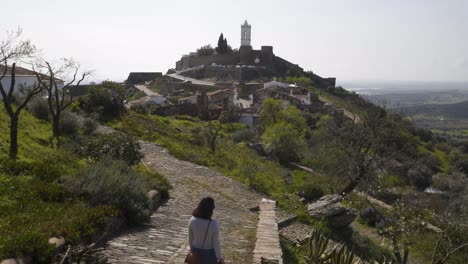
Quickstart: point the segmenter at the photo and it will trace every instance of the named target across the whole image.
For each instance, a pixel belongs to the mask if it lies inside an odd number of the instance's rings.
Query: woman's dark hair
[[[197,207],[193,210],[192,215],[195,217],[205,219],[211,219],[212,215],[213,215],[213,211],[215,207],[214,203],[214,199],[210,197],[204,197],[200,202]]]

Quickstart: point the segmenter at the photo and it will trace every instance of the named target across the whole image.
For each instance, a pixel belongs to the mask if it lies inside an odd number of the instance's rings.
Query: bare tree
[[[73,101],[73,99],[70,88],[75,85],[78,86],[92,73],[88,71],[82,70],[80,64],[71,59],[61,59],[61,63],[58,64],[58,67],[53,67],[51,63],[41,58],[36,65],[37,71],[35,71],[37,79],[41,86],[47,93],[49,111],[52,117],[53,129],[53,134],[57,139],[60,135],[60,122],[63,111],[71,105]],[[66,83],[64,79],[69,79]]]
[[[219,133],[223,126],[224,120],[224,113],[221,113],[218,118],[217,120],[213,120],[211,115],[205,128],[205,138],[211,149],[212,153],[215,153],[216,149],[216,142],[219,135]]]
[[[16,62],[19,61],[30,58],[36,51],[35,47],[30,42],[21,39],[21,29],[19,29],[15,32],[7,33],[6,39],[0,42],[0,64],[2,67],[0,75],[0,91],[5,109],[10,119],[10,142],[9,157],[12,159],[16,159],[18,151],[18,131],[19,117],[21,112],[33,97],[35,95],[40,93],[42,88],[37,82],[31,87],[23,87],[22,91],[17,91],[15,94],[16,84]],[[9,72],[10,82],[8,91],[2,84],[2,79],[3,81]],[[8,66],[10,62],[12,62],[12,67]]]

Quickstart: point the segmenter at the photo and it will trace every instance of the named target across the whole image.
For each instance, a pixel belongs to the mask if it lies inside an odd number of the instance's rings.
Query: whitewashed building
[[[29,88],[33,87],[38,84],[37,77],[34,72],[35,71],[29,70],[21,67],[15,66],[15,79],[14,92],[15,94],[22,93]],[[1,83],[6,93],[8,93],[10,89],[12,79],[11,72],[12,68],[7,66],[7,72],[1,81]],[[64,86],[64,82],[61,80],[57,80],[58,89],[62,89]],[[5,65],[0,65],[0,76],[2,75],[5,69]],[[0,97],[1,99],[1,94]]]

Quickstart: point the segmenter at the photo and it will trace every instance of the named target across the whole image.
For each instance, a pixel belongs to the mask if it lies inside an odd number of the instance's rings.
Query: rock
[[[261,264],[279,264],[279,260],[275,259],[269,259],[262,257],[261,258]]]
[[[341,228],[347,226],[353,222],[357,215],[357,210],[353,208],[348,208],[341,205],[342,196],[334,194],[336,195],[328,195],[324,196],[317,201],[308,205],[308,211],[311,216],[318,219],[324,219],[328,220],[331,225],[336,228]]]
[[[21,257],[23,258],[10,259],[6,259],[1,262],[0,263],[1,264],[28,264],[32,263],[32,258],[30,257]]]
[[[384,217],[382,213],[380,211],[373,207],[368,207],[361,210],[359,214],[362,219],[369,225],[373,227],[374,227],[381,224],[380,223],[384,221]]]
[[[160,205],[161,197],[161,193],[159,191],[155,190],[152,190],[147,193],[148,197],[152,202],[153,206],[153,210],[156,210]]]
[[[50,244],[54,245],[56,250],[61,250],[64,246],[66,241],[65,240],[63,237],[53,237],[48,240],[49,244]]]

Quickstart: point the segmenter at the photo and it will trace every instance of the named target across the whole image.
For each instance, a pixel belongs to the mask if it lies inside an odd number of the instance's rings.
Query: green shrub
[[[130,107],[130,110],[135,111],[137,113],[146,115],[150,112],[149,111],[147,107],[144,106],[146,105],[140,104],[135,104]]]
[[[417,164],[417,165],[410,169],[407,174],[408,179],[411,185],[412,185],[420,190],[423,190],[431,185],[432,181],[432,171],[426,166],[421,164]]]
[[[294,128],[290,123],[281,122],[267,127],[264,133],[261,138],[261,141],[267,153],[271,154],[278,158],[282,163],[287,163],[291,161],[297,161],[300,159],[301,153],[306,144],[306,143],[302,134]]]
[[[31,174],[36,178],[43,181],[52,182],[58,179],[61,175],[63,173],[61,164],[54,163],[52,160],[48,159],[44,159],[44,160],[37,161],[32,164],[33,168]]]
[[[35,117],[39,119],[45,120],[49,120],[49,113],[50,115],[47,99],[42,98],[40,97],[36,97],[28,103],[28,108]]]
[[[113,133],[89,136],[84,137],[80,141],[81,146],[79,151],[81,155],[93,160],[101,160],[107,156],[117,160],[124,160],[127,164],[132,165],[139,163],[143,155],[140,151],[140,146],[136,139],[124,133],[118,132]]]
[[[215,50],[214,49],[210,44],[203,46],[197,49],[197,55],[200,56],[208,56],[213,55]]]
[[[64,202],[66,198],[68,195],[63,186],[54,183],[46,182],[35,179],[32,179],[30,185],[32,191],[37,194],[40,199],[45,202]]]
[[[62,134],[69,135],[73,135],[77,134],[80,125],[79,123],[78,116],[72,112],[66,111],[62,113],[61,119],[59,124],[59,128]]]
[[[4,173],[8,175],[16,175],[14,176],[23,175],[29,175],[33,172],[34,167],[31,163],[23,161],[17,160],[12,160],[5,158],[4,159],[0,159],[0,172]]]
[[[98,113],[103,118],[119,116],[125,109],[123,104],[124,100],[124,94],[123,87],[119,84],[112,82],[106,81],[101,84],[97,86],[91,88],[89,92],[86,96],[80,98],[80,105],[83,109],[89,113]]]
[[[128,221],[129,223],[138,224],[147,221],[152,212],[152,204],[147,196],[147,192],[156,184],[154,180],[146,175],[138,172],[134,170],[122,161],[111,160],[110,158],[106,158],[102,161],[82,169],[75,174],[62,177],[62,181],[64,188],[73,195],[84,198],[91,206],[104,205],[109,205],[119,209]]]
[[[21,230],[20,232],[12,236],[0,236],[0,259],[4,259],[12,257],[28,256],[32,257],[34,263],[51,263],[51,257],[54,247],[45,239],[43,235],[33,230]]]
[[[85,135],[89,135],[93,133],[94,133],[98,126],[98,122],[91,118],[85,118],[82,123],[82,128],[83,132]]]
[[[303,191],[302,195],[306,200],[310,201],[315,200],[323,196],[325,193],[320,186],[317,186],[314,182],[310,181],[306,181],[303,186]]]
[[[234,132],[232,135],[233,141],[236,142],[254,142],[256,137],[255,131],[247,128],[248,129],[244,129]]]

